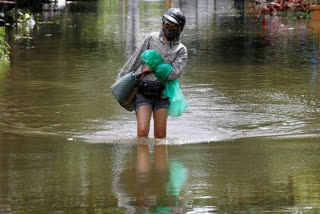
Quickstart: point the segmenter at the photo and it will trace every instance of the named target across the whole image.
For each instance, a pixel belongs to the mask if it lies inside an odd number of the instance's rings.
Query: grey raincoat
[[[180,42],[180,37],[173,41],[166,43],[164,41],[164,35],[161,29],[160,33],[155,32],[148,35],[140,46],[129,59],[119,73],[117,78],[119,79],[126,74],[132,71],[136,71],[137,75],[142,72],[143,69],[146,65],[142,62],[141,57],[142,53],[147,50],[155,50],[160,53],[163,58],[164,62],[172,65],[173,69],[166,79],[171,80],[177,79],[181,76],[183,69],[186,64],[187,60],[187,50],[185,46]],[[143,78],[147,80],[157,81],[161,82],[161,80],[157,79],[153,73],[149,73]],[[137,70],[141,67],[140,71]]]

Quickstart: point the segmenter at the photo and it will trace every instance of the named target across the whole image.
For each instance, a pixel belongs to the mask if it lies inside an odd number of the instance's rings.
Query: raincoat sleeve
[[[170,74],[168,75],[167,80],[174,80],[180,78],[181,75],[184,67],[186,65],[187,59],[187,50],[185,46],[183,46],[178,53],[176,59],[174,60],[172,64],[173,68]]]
[[[151,35],[150,35],[146,37],[146,38],[143,42],[130,58],[128,60],[124,66],[120,71],[117,77],[117,79],[118,79],[132,71],[136,71],[141,65],[143,63],[141,59],[141,56],[144,51],[148,49],[149,45],[149,41],[151,37]]]

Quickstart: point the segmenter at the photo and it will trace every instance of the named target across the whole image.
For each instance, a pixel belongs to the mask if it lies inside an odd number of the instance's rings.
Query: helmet
[[[163,18],[164,19],[166,19],[175,24],[178,24],[180,28],[180,33],[183,30],[186,20],[184,15],[180,9],[178,8],[171,8],[166,12],[164,13]]]

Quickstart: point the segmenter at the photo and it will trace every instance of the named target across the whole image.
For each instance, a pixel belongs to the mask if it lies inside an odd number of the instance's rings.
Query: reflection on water
[[[151,153],[149,145],[139,144],[137,148],[136,167],[125,169],[121,174],[119,180],[119,186],[116,190],[121,199],[119,205],[126,207],[132,212],[141,213],[184,213],[184,207],[179,204],[178,197],[181,189],[187,178],[187,171],[188,171],[180,161],[170,161],[168,164],[167,145],[155,145],[153,148],[153,161],[151,161]]]
[[[319,178],[320,150],[317,138],[286,139],[272,138],[251,138],[213,143],[181,145],[150,145],[147,140],[144,144],[137,141],[135,145],[117,144],[87,144],[79,142],[70,142],[58,137],[33,137],[9,136],[1,139],[0,148],[0,179],[1,183],[0,196],[0,213],[48,213],[52,212],[67,213],[207,213],[215,212],[236,213],[319,213],[320,200],[319,195],[320,189]]]
[[[48,212],[71,213],[207,213],[211,212],[226,213],[318,213],[320,208],[318,179],[320,122],[319,46],[319,31],[310,22],[256,16],[254,5],[251,1],[207,1],[203,0],[185,1],[131,1],[102,0],[95,2],[67,5],[65,11],[43,13],[41,23],[32,27],[21,27],[16,35],[13,29],[7,29],[11,48],[11,66],[0,69],[0,213],[41,213]],[[178,118],[168,118],[168,139],[160,140],[150,139],[143,143],[135,139],[136,132],[135,115],[122,109],[112,96],[109,89],[122,65],[149,32],[160,30],[162,13],[172,6],[180,6],[187,16],[187,24],[183,33],[183,42],[188,48],[189,57],[185,72],[181,80],[181,86],[190,107]]]

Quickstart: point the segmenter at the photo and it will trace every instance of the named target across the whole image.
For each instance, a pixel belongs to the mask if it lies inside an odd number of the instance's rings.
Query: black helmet
[[[180,33],[183,30],[186,20],[184,15],[180,9],[178,8],[171,8],[166,12],[164,13],[163,18],[164,18],[175,24],[178,24],[180,27]]]

